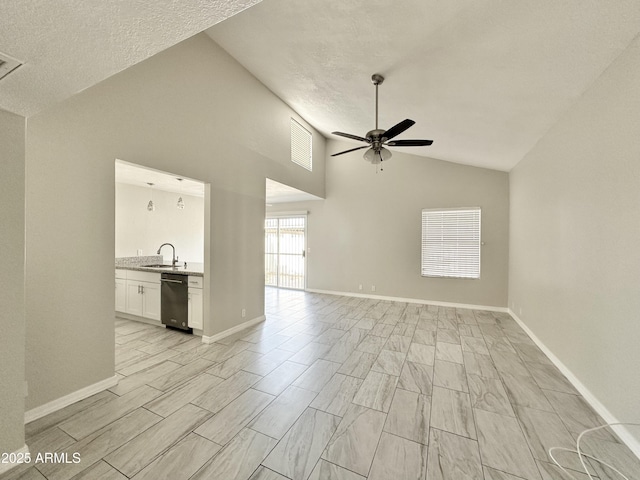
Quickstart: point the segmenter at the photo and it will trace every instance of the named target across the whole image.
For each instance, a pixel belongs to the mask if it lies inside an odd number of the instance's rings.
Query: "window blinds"
[[[312,172],[312,137],[310,132],[292,118],[291,121],[291,160]]]
[[[480,279],[480,240],[481,208],[465,208],[463,209],[422,209],[422,253],[421,272],[422,276],[465,278]]]

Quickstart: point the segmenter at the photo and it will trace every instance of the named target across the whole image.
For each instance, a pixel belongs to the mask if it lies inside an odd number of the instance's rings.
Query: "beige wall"
[[[585,386],[620,422],[640,422],[640,347],[640,81],[640,39],[636,39],[519,164],[510,174],[511,203],[510,266],[509,304],[524,322]]]
[[[25,369],[24,365],[25,347],[24,289],[25,235],[25,121],[23,117],[0,110],[0,143],[2,150],[0,161],[0,240],[2,251],[3,274],[0,278],[1,332],[0,339],[0,453],[14,452],[24,446],[24,389]]]
[[[290,162],[290,117],[300,118],[203,33],[165,51],[81,93],[42,114],[29,119],[27,138],[27,377],[32,388],[27,404],[30,409],[113,375],[114,353],[113,330],[114,300],[113,278],[114,238],[114,162],[115,158],[210,183],[211,205],[205,205],[205,245],[212,245],[205,255],[206,267],[211,274],[204,284],[212,305],[205,305],[205,335],[212,335],[264,313],[263,269],[263,235],[265,176],[324,196],[324,140],[314,130],[314,169],[313,174]],[[241,319],[241,308],[246,308],[247,316]]]
[[[384,164],[384,171],[376,173],[376,167],[364,161],[360,151],[328,159],[326,200],[273,206],[268,211],[305,209],[310,212],[308,219],[308,288],[409,298],[433,301],[500,307],[507,306],[507,283],[509,194],[507,173],[455,164],[394,151],[392,159]],[[421,209],[426,208],[471,207],[482,206],[482,248],[481,280],[428,278],[420,276],[421,248]],[[349,148],[352,144],[331,141],[328,146],[329,153]],[[376,292],[371,291],[371,285],[376,285]],[[363,284],[363,291],[358,290],[359,284]]]
[[[146,209],[150,198],[150,188],[116,182],[115,239],[115,257],[136,256],[138,249],[142,250],[142,255],[155,255],[159,246],[166,242],[173,244],[180,261],[203,263],[204,258],[204,198],[154,189],[153,196],[155,210],[151,212]],[[172,261],[172,248],[164,247],[161,253],[168,264]],[[177,209],[176,204],[180,196],[185,203],[185,209]]]

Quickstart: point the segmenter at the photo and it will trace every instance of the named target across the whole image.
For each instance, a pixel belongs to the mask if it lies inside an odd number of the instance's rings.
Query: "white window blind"
[[[291,121],[291,160],[312,172],[312,134],[292,118]]]
[[[463,209],[422,209],[422,253],[421,272],[422,276],[465,278],[480,279],[480,241],[481,208],[465,208]]]

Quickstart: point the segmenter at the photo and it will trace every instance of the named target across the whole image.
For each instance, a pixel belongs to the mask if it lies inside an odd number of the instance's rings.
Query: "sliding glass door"
[[[306,233],[306,216],[292,216],[290,217],[277,217],[267,218],[265,222],[265,284],[282,288],[305,289],[305,279],[306,267],[305,263]]]

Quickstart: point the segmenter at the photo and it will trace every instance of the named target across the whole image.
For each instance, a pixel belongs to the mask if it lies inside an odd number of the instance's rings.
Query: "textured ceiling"
[[[116,0],[32,0],[20,1],[0,0],[0,51],[23,62],[23,65],[0,81],[0,108],[28,117],[45,108],[95,84],[259,2],[260,0],[168,0],[138,1]]]
[[[366,0],[263,0],[158,0],[151,2],[82,0],[0,1],[0,51],[25,63],[0,81],[0,108],[28,117],[91,86],[209,27],[208,34],[266,85],[327,137],[333,129],[364,136],[374,125],[374,91],[369,78],[375,71],[387,77],[380,89],[380,126],[385,129],[407,117],[418,123],[398,138],[430,138],[436,142],[430,147],[406,148],[407,152],[445,160],[503,170],[511,169],[604,71],[640,31],[640,3],[636,0],[537,0],[529,3],[510,0]]]
[[[507,171],[513,167],[608,67],[640,31],[640,3],[636,0],[537,0],[530,2],[507,0],[341,0],[309,0],[301,1],[267,0],[209,29],[207,33],[269,88],[327,137],[335,130],[362,135],[374,127],[374,88],[370,82],[371,73],[382,73],[387,79],[380,89],[380,128],[388,128],[407,117],[418,123],[398,138],[427,138],[436,141],[431,147],[407,148],[403,151],[450,161]]]

